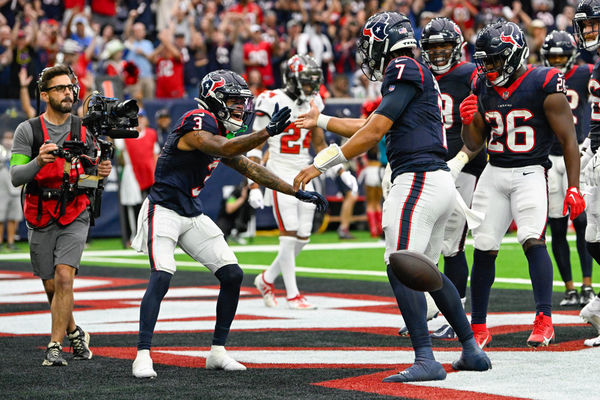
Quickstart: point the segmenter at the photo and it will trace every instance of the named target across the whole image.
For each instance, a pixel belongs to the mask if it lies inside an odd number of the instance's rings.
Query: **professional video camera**
[[[121,102],[115,98],[111,98],[100,95],[98,92],[94,92],[91,96],[88,103],[87,112],[82,121],[82,125],[86,127],[95,136],[108,136],[112,138],[134,138],[138,137],[138,131],[131,129],[138,126],[138,115],[139,109],[135,100],[128,100]]]

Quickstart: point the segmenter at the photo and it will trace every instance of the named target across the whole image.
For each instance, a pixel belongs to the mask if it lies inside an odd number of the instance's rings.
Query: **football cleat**
[[[575,289],[571,289],[573,290],[566,290],[565,293],[564,298],[560,301],[560,306],[568,306],[579,305],[580,299],[579,300],[579,295]]]
[[[454,370],[477,371],[485,371],[493,368],[490,360],[486,353],[482,349],[477,349],[477,353],[467,352],[463,351],[460,358],[452,363],[452,367]]]
[[[42,364],[44,366],[64,366],[68,365],[67,361],[63,358],[62,347],[59,342],[50,342],[47,347],[45,353],[45,357]]]
[[[580,316],[585,322],[590,323],[600,334],[600,297],[596,297],[582,309],[580,313]]]
[[[317,308],[314,304],[310,303],[303,295],[299,294],[299,295],[293,298],[289,299],[287,299],[288,308],[298,310],[313,310]]]
[[[89,347],[90,337],[89,333],[85,331],[80,327],[76,325],[76,330],[73,332],[67,335],[70,342],[74,358],[74,359],[79,360],[86,360],[92,358],[92,352]]]
[[[146,378],[153,379],[157,377],[157,373],[153,370],[153,362],[150,356],[150,350],[138,350],[136,358],[132,365],[132,372],[134,377],[139,378]]]
[[[488,329],[487,328],[486,324],[471,324],[471,328],[472,328],[475,340],[478,346],[482,349],[487,346],[491,343],[492,337]]]
[[[591,302],[596,296],[594,291],[592,287],[583,285],[581,288],[581,290],[579,298],[579,303],[581,306],[585,306]]]
[[[216,370],[235,371],[243,371],[247,369],[244,365],[236,361],[228,355],[224,346],[219,346],[213,345],[209,354],[206,360],[206,369]]]
[[[274,292],[275,288],[273,284],[267,283],[264,279],[264,272],[258,275],[257,275],[254,281],[254,284],[261,294],[262,295],[264,304],[268,307],[273,308],[277,307],[277,301],[275,297]]]
[[[393,382],[398,383],[422,381],[444,380],[446,378],[447,374],[442,365],[438,362],[434,360],[427,360],[423,361],[417,362],[405,370],[400,372],[397,374],[389,376],[383,379],[383,382]]]
[[[433,332],[430,336],[435,339],[455,339],[458,337],[457,336],[453,329],[450,325],[446,324],[444,324],[437,330]]]
[[[554,340],[555,336],[551,317],[545,315],[542,313],[538,313],[535,318],[533,331],[527,340],[527,346],[534,347],[546,346]]]
[[[351,234],[349,230],[347,229],[338,228],[337,232],[338,234],[338,238],[341,239],[355,239],[355,236]]]
[[[590,347],[596,347],[600,346],[600,336],[599,336],[595,338],[588,339],[584,341],[584,345]]]

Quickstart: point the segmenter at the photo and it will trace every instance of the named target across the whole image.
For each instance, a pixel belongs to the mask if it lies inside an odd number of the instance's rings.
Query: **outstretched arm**
[[[311,102],[311,108],[308,113],[299,115],[295,123],[296,126],[300,128],[311,129],[318,127],[345,137],[350,137],[366,124],[367,120],[360,118],[338,118],[324,115],[319,112],[314,102]]]
[[[290,185],[281,179],[266,168],[250,160],[246,157],[241,155],[231,158],[226,158],[222,159],[223,163],[236,170],[243,175],[251,179],[255,182],[266,187],[282,193],[294,196],[297,192]]]

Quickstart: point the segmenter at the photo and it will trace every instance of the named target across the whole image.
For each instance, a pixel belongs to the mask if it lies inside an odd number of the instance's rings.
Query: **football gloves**
[[[262,191],[258,188],[254,188],[249,191],[248,200],[248,202],[251,207],[255,209],[262,209],[264,208],[264,204]]]
[[[477,104],[477,96],[473,94],[465,98],[461,103],[459,107],[460,114],[463,125],[467,125],[471,124],[475,113],[476,113],[478,107]]]
[[[567,190],[564,202],[563,211],[563,215],[566,215],[570,208],[570,219],[573,220],[579,216],[585,209],[586,204],[584,199],[577,187],[571,187]]]
[[[318,192],[310,191],[298,190],[294,196],[301,201],[315,204],[318,212],[322,213],[326,211],[328,207],[328,203],[326,199]]]
[[[284,131],[287,126],[289,125],[290,121],[291,112],[290,108],[286,106],[279,110],[279,106],[276,102],[273,114],[271,120],[268,124],[265,129],[271,137],[279,134]]]

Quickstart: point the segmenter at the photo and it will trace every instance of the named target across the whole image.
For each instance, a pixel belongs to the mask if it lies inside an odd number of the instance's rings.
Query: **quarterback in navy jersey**
[[[588,87],[592,104],[589,138],[589,145],[585,142],[582,150],[581,165],[584,177],[585,189],[588,193],[585,199],[588,203],[587,216],[587,224],[585,236],[588,251],[596,262],[600,264],[600,131],[600,61],[594,65]],[[600,45],[600,0],[583,0],[578,4],[573,20],[573,24],[579,48],[589,51],[597,51]],[[591,324],[597,329],[599,336],[585,341],[584,344],[588,346],[600,346],[600,297],[596,297],[582,309],[580,316],[587,322]]]
[[[476,182],[486,163],[486,154],[485,150],[476,154],[471,152],[464,145],[461,135],[462,125],[459,108],[462,101],[471,94],[472,81],[477,75],[477,66],[472,63],[461,61],[463,48],[465,44],[460,28],[448,18],[434,18],[424,28],[421,40],[422,56],[438,83],[441,92],[443,119],[448,145],[448,152],[446,159],[458,191],[466,204],[471,204]],[[466,217],[460,210],[454,210],[445,226],[442,253],[444,257],[444,273],[456,286],[464,306],[466,299],[467,280],[469,271],[464,249],[464,245],[467,232]],[[445,324],[432,334],[432,337],[445,339],[456,338],[455,333],[449,325]]]
[[[495,260],[503,237],[513,219],[517,226],[517,238],[527,257],[536,306],[536,314],[532,333],[526,341],[530,347],[545,346],[555,338],[551,316],[553,268],[545,243],[545,232],[548,209],[546,171],[550,166],[548,156],[555,133],[563,148],[569,187],[563,203],[563,214],[570,210],[570,218],[576,218],[585,208],[585,203],[579,191],[579,156],[572,114],[565,93],[564,76],[558,69],[543,67],[526,67],[523,63],[529,51],[523,33],[513,22],[500,21],[485,27],[477,36],[474,57],[481,73],[474,85],[474,94],[463,101],[461,109],[464,142],[473,152],[487,143],[489,162],[482,174],[473,197],[473,210],[485,214],[482,224],[473,229],[474,257],[471,279],[472,326],[478,344],[483,347],[492,341],[486,323],[489,296],[495,273]]]
[[[350,138],[341,148],[333,144],[319,153],[311,166],[305,168],[294,178],[294,187],[301,187],[326,170],[370,149],[385,135],[387,156],[391,166],[393,184],[383,207],[383,226],[386,242],[385,261],[388,265],[390,254],[399,250],[412,250],[423,254],[436,264],[441,252],[444,227],[454,208],[455,190],[453,180],[445,161],[447,148],[441,112],[441,99],[437,82],[427,67],[415,59],[412,52],[417,45],[409,20],[402,13],[384,12],[370,16],[363,28],[357,48],[362,59],[362,70],[369,79],[382,81],[382,102],[367,119],[336,118],[319,114],[314,106],[308,114],[299,116],[295,124],[309,129],[315,125]],[[434,357],[426,321],[426,302],[424,294],[403,285],[387,265],[387,275],[408,330],[415,353],[415,363],[403,372],[385,378],[383,382],[407,382],[445,379],[447,373]],[[443,287],[429,293],[456,333],[463,347],[461,358],[452,364],[454,369],[484,371],[492,367],[489,358],[476,344],[457,291],[452,282],[442,273]]]
[[[151,342],[162,299],[168,290],[171,278],[176,270],[174,252],[177,245],[194,259],[210,269],[221,283],[217,304],[216,322],[211,349],[206,361],[206,369],[245,370],[244,366],[228,356],[224,346],[236,311],[243,274],[232,251],[228,246],[220,229],[203,211],[202,204],[198,197],[205,183],[220,161],[260,184],[307,202],[315,203],[318,209],[326,209],[327,202],[318,193],[298,191],[261,166],[247,159],[243,154],[271,136],[280,134],[289,124],[290,110],[286,107],[274,110],[270,122],[260,131],[227,139],[227,136],[244,133],[253,112],[253,97],[245,81],[236,73],[224,69],[207,74],[201,83],[198,109],[187,112],[179,121],[176,128],[169,134],[156,167],[155,180],[138,218],[138,232],[132,244],[134,249],[148,253],[152,272],[140,308],[140,326],[137,355],[132,367],[133,376],[140,378],[156,378],[150,353]]]
[[[562,147],[559,141],[555,137],[549,156],[552,166],[548,172],[549,207],[548,220],[552,234],[552,251],[565,286],[565,294],[560,306],[586,305],[594,298],[594,292],[591,286],[592,259],[586,248],[585,233],[587,223],[586,212],[581,213],[573,222],[577,239],[577,249],[579,256],[583,279],[583,283],[580,295],[575,289],[572,277],[569,245],[566,238],[568,223],[568,217],[562,214],[564,196],[567,189],[567,179]],[[582,125],[585,109],[589,108],[588,97],[588,84],[593,66],[589,64],[579,65],[574,65],[578,55],[577,45],[572,35],[564,31],[552,31],[545,39],[541,49],[541,59],[545,66],[558,68],[565,76],[567,96],[573,115],[578,143],[582,144],[587,133],[583,132]]]

